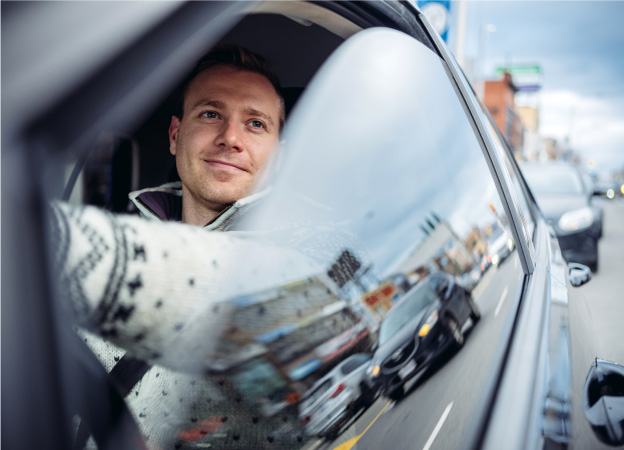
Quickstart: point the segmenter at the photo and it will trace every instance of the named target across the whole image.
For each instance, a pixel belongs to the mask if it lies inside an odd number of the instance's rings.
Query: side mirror
[[[585,284],[591,280],[591,270],[587,266],[577,263],[568,263],[569,279],[572,286],[577,287],[581,286]]]
[[[619,446],[624,444],[624,367],[609,361],[596,358],[589,371],[583,391],[582,403],[584,415],[591,425],[593,431],[602,442],[612,446]]]

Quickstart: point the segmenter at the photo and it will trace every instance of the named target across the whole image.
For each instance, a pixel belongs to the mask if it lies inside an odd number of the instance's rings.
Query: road
[[[456,449],[463,448],[483,391],[480,387],[489,385],[488,372],[499,343],[499,335],[507,317],[508,308],[513,301],[513,294],[503,286],[518,277],[521,270],[515,253],[499,267],[491,269],[486,273],[473,295],[482,312],[482,320],[473,328],[468,330],[465,346],[457,353],[450,353],[415,382],[408,383],[413,385],[401,402],[392,402],[382,397],[366,411],[333,442],[320,444],[321,450],[357,450],[386,448],[401,449]],[[622,363],[624,358],[624,271],[624,200],[605,202],[605,215],[604,234],[599,247],[600,254],[599,271],[588,284],[577,290],[585,302],[582,308],[571,308],[570,318],[572,331],[573,375],[574,391],[579,392],[591,363],[591,354]],[[592,340],[583,333],[574,335],[574,327],[579,319],[578,314],[590,314]],[[581,439],[575,431],[576,448],[595,448],[595,441]],[[575,395],[572,400],[578,403],[580,396]],[[585,351],[582,358],[578,356],[581,348]],[[592,434],[587,427],[582,433]],[[572,420],[579,420],[577,411]]]
[[[606,450],[612,448],[598,442],[594,439],[590,429],[583,417],[580,403],[581,397],[578,393],[582,391],[587,374],[594,356],[624,364],[624,226],[624,199],[620,198],[615,200],[605,202],[605,219],[603,231],[603,237],[599,243],[599,264],[598,271],[590,282],[576,290],[575,295],[570,297],[570,301],[575,300],[579,305],[570,305],[570,317],[573,383],[573,409],[572,420],[582,425],[574,428],[573,441],[573,449]]]
[[[624,364],[624,197],[611,201],[605,201],[605,219],[602,238],[599,243],[599,267],[591,282],[578,289],[587,301],[597,339],[598,356]]]

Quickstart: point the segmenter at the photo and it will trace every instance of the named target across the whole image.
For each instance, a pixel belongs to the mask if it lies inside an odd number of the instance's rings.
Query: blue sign
[[[449,26],[450,28],[450,8],[451,4],[450,0],[419,0],[418,5],[420,9],[427,18],[433,27],[445,42],[447,41]]]

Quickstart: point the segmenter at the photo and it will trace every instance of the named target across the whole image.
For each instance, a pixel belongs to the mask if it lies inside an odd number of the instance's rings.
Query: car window
[[[347,360],[341,367],[341,372],[343,375],[347,375],[370,360],[370,355],[354,355]]]
[[[264,251],[254,256],[234,245],[225,253],[209,247],[200,251],[215,254],[201,270],[206,280],[217,273],[219,281],[206,290],[211,304],[190,305],[174,286],[161,296],[193,312],[184,327],[176,325],[176,331],[202,330],[202,342],[165,356],[169,365],[152,364],[135,392],[125,398],[145,436],[167,436],[172,445],[220,448],[298,448],[323,435],[306,427],[299,418],[299,409],[319,399],[332,385],[332,380],[317,383],[351,353],[372,352],[372,364],[383,365],[385,356],[380,328],[387,318],[414,319],[416,308],[402,315],[396,306],[415,292],[423,292],[430,303],[436,298],[424,280],[437,273],[458,280],[468,278],[443,315],[433,310],[419,329],[431,344],[418,346],[421,352],[399,377],[433,367],[429,381],[406,390],[410,403],[419,404],[432,396],[438,399],[434,409],[416,410],[414,446],[423,448],[432,430],[423,419],[431,413],[441,415],[449,407],[455,408],[448,421],[458,434],[444,438],[443,448],[465,448],[463,436],[487,417],[483,399],[491,395],[515,311],[514,305],[524,278],[515,245],[494,246],[496,233],[511,236],[510,225],[479,139],[441,59],[426,46],[397,30],[372,29],[355,34],[333,52],[305,90],[287,124],[271,182],[253,208],[232,224],[227,234],[228,243],[255,244]],[[210,344],[211,352],[201,358],[202,370],[185,373],[176,369],[204,344]],[[384,448],[383,433],[363,437],[363,447]],[[385,391],[375,407],[378,413],[389,406],[388,396],[395,392]],[[177,250],[197,250],[196,235]],[[132,294],[145,280],[133,281],[123,288]],[[373,393],[382,390],[377,380],[369,379]],[[186,287],[200,285],[199,280],[183,278]],[[163,306],[160,295],[152,300],[154,310]],[[223,234],[204,231],[210,239],[219,240]],[[142,248],[133,247],[133,257],[143,258]],[[393,420],[391,410],[379,422]],[[461,346],[461,351],[446,353],[447,348]],[[184,268],[176,267],[168,270],[180,275]],[[159,244],[167,245],[170,239],[162,238]],[[145,394],[156,387],[156,395]]]
[[[330,389],[332,385],[332,381],[328,379],[320,384],[319,386],[312,390],[308,392],[302,400],[303,405],[310,405],[314,403],[326,392]]]
[[[298,318],[279,308],[266,315],[277,325],[286,321],[297,325],[297,338],[290,341],[286,329],[277,334],[284,345],[279,356],[271,351],[266,356],[286,372],[307,369],[298,381],[304,390],[351,351],[375,349],[372,364],[377,365],[385,339],[382,324],[378,342],[375,337],[380,324],[395,316],[408,321],[416,314],[392,309],[402,301],[403,287],[395,286],[395,280],[405,280],[417,292],[426,291],[418,286],[428,275],[442,272],[459,280],[462,275],[477,272],[476,279],[456,298],[457,308],[452,310],[466,330],[466,343],[456,358],[446,359],[426,386],[418,386],[409,394],[413,401],[439,391],[441,413],[449,404],[462,405],[451,425],[467,431],[478,399],[494,387],[486,381],[488,374],[497,370],[506,331],[524,278],[507,217],[477,136],[440,59],[423,45],[399,32],[379,30],[361,32],[343,44],[328,60],[305,91],[287,125],[284,140],[283,164],[264,202],[238,225],[239,233],[250,233],[300,252],[317,262],[324,269],[308,274],[335,291],[335,307],[348,311],[359,321],[346,328],[322,328],[334,332],[333,338],[323,335],[320,355],[317,322],[330,315],[317,315]],[[468,294],[482,315],[471,323],[470,303],[465,303]],[[446,327],[448,317],[430,316],[432,326]],[[375,448],[384,445],[372,434],[365,445]],[[507,236],[499,248],[492,244],[496,233]],[[462,448],[466,442],[450,440],[445,448]],[[415,427],[423,436],[422,446],[426,444],[427,429]],[[490,262],[482,268],[483,256]],[[469,372],[470,382],[462,378]]]
[[[509,154],[494,127],[491,120],[488,120],[488,127],[493,141],[495,145],[496,154],[502,163],[501,169],[509,187],[513,204],[517,210],[521,223],[522,230],[529,249],[532,255],[534,254],[534,246],[532,241],[535,230],[535,223],[526,197],[516,167],[512,162]]]
[[[399,331],[411,321],[426,309],[429,305],[435,301],[437,297],[435,293],[428,285],[428,283],[422,283],[417,287],[408,293],[399,304],[395,305],[387,314],[381,324],[379,334],[379,345],[383,345]]]

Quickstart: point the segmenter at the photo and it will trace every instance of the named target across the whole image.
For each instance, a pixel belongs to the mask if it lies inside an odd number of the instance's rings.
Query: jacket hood
[[[182,221],[182,181],[175,182],[167,183],[155,188],[148,188],[131,192],[128,197],[139,210],[143,216],[149,219],[163,221]],[[230,229],[239,213],[248,209],[269,192],[271,188],[267,188],[262,191],[243,198],[228,206],[214,219],[203,227],[208,230],[214,230],[225,231]]]

